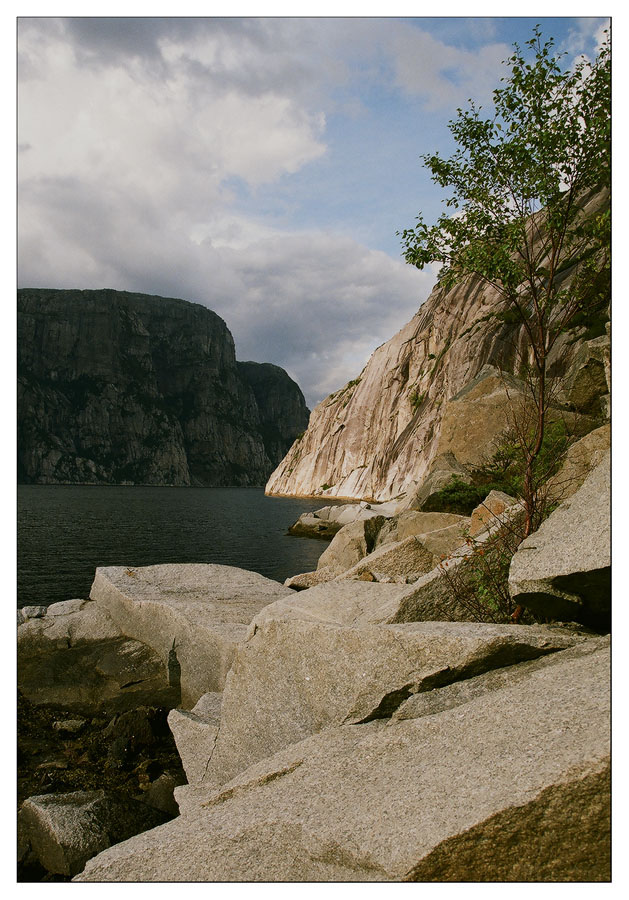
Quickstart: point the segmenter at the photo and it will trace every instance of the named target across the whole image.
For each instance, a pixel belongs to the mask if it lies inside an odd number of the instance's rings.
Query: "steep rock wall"
[[[221,318],[207,308],[186,301],[110,290],[84,291],[25,289],[18,291],[18,474],[21,481],[40,483],[121,483],[227,485],[262,485],[295,436],[306,426],[308,415],[300,389],[288,376],[276,378],[278,399],[274,407],[281,419],[287,405],[294,421],[276,442],[265,440],[264,429],[273,425],[273,411],[260,410],[251,380],[258,364],[251,364],[245,373],[237,367],[232,336]]]
[[[412,497],[438,458],[465,464],[478,464],[491,449],[493,438],[508,426],[510,397],[502,373],[515,374],[526,356],[524,328],[495,318],[500,306],[500,294],[493,288],[472,278],[448,290],[438,285],[413,318],[396,336],[376,350],[359,376],[321,402],[312,413],[308,430],[293,446],[267,482],[266,491],[270,494],[294,496],[317,495],[384,501],[403,495]],[[570,367],[587,334],[585,326],[561,337],[549,361],[551,374],[561,377]],[[584,207],[586,213],[601,206],[601,195],[594,195]],[[599,398],[587,409],[600,408]]]

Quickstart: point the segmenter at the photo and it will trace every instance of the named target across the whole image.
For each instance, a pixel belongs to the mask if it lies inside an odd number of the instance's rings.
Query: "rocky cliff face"
[[[18,291],[18,473],[21,481],[40,483],[122,483],[222,485],[262,485],[296,435],[307,426],[308,412],[299,387],[278,367],[254,363],[236,364],[233,338],[222,319],[203,306],[180,300],[110,290],[84,291],[25,289]]]
[[[306,435],[296,441],[268,482],[267,493],[283,495],[318,495],[385,501],[403,495],[412,499],[430,474],[464,472],[466,466],[479,464],[492,449],[493,441],[508,426],[512,399],[521,388],[516,378],[505,381],[503,373],[516,376],[526,349],[522,327],[495,318],[501,300],[496,290],[472,278],[448,290],[438,285],[416,315],[397,335],[376,350],[359,376],[314,408]],[[561,407],[599,420],[605,417],[604,395],[609,391],[609,338],[604,335],[604,313],[598,320],[561,337],[551,358],[551,375],[565,376]],[[600,207],[601,197],[594,197],[584,209]]]

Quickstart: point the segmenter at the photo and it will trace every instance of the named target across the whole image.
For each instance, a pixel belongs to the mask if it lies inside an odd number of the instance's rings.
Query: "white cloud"
[[[412,99],[427,108],[447,107],[494,84],[496,63],[505,55],[505,46],[491,42],[476,53],[447,46],[416,26],[390,19],[25,19],[20,22],[19,140],[20,144],[20,283],[26,286],[126,289],[199,300],[223,316],[235,337],[239,357],[283,364],[300,383],[312,403],[358,374],[371,351],[407,322],[427,293],[433,278],[360,243],[350,234],[370,235],[369,212],[354,232],[340,224],[346,191],[360,192],[369,176],[358,154],[350,183],[340,179],[326,228],[288,227],[258,205],[254,216],[246,202],[270,185],[290,186],[290,177],[330,155],[326,130],[330,116],[371,116],[369,89]],[[391,159],[391,183],[400,178]]]

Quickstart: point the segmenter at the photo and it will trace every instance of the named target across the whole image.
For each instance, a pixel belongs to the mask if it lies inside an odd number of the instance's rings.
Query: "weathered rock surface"
[[[303,573],[290,577],[285,580],[284,584],[294,590],[305,590],[330,581],[335,578],[335,572],[331,569],[327,567],[322,567],[314,571]]]
[[[376,542],[376,549],[386,543],[393,543],[415,535],[425,535],[433,532],[442,531],[452,526],[458,526],[462,535],[470,523],[469,517],[447,513],[435,513],[407,510],[388,520],[379,532]]]
[[[569,403],[580,412],[588,414],[599,415],[605,410],[600,401],[611,391],[610,338],[606,334],[597,338],[584,342],[579,348],[564,380],[563,391]]]
[[[341,574],[373,551],[380,530],[387,520],[381,516],[374,516],[369,518],[357,520],[353,523],[343,526],[339,532],[335,535],[330,545],[323,553],[319,559],[317,569],[326,569],[335,575]]]
[[[252,622],[248,633],[249,637],[263,623],[273,620],[289,621],[300,620],[340,625],[384,624],[396,613],[411,589],[406,585],[393,584],[367,583],[359,581],[345,582],[336,580],[298,593],[291,591],[290,595],[264,608]]]
[[[207,771],[208,763],[213,751],[220,722],[222,696],[222,692],[209,692],[204,694],[190,711],[179,709],[171,710],[168,716],[168,724],[173,734],[189,785],[201,782]]]
[[[379,581],[384,576],[396,577],[403,576],[415,578],[432,570],[439,562],[440,557],[448,554],[462,544],[464,539],[458,524],[426,534],[412,535],[400,541],[385,543],[338,576],[341,580],[354,580],[369,572]]]
[[[540,614],[570,621],[579,621],[602,629],[609,628],[611,603],[610,516],[610,459],[609,452],[596,469],[592,471],[577,492],[550,515],[538,530],[523,541],[513,558],[509,573],[509,587],[514,600]]]
[[[564,500],[573,495],[581,486],[590,472],[602,462],[611,445],[611,427],[609,423],[592,431],[570,446],[566,454],[559,472],[550,479],[548,487],[551,498],[557,500]]]
[[[93,714],[103,709],[122,710],[142,704],[174,705],[179,702],[179,693],[169,686],[164,661],[149,647],[139,641],[126,637],[104,609],[93,602],[76,599],[51,605],[44,615],[28,619],[19,625],[17,635],[18,659],[18,683],[23,694],[34,705],[46,704]]]
[[[334,506],[326,506],[313,512],[302,514],[294,525],[289,528],[290,534],[320,538],[331,540],[338,531],[343,527],[358,521],[363,521],[380,516],[388,517],[394,515],[400,504],[394,503],[372,505],[364,503],[341,504]]]
[[[118,797],[102,791],[80,791],[64,794],[49,794],[30,797],[24,803],[17,819],[23,845],[30,845],[31,851],[48,872],[70,876],[81,872],[87,860],[111,845],[163,823],[167,816],[143,803],[127,798]]]
[[[222,706],[220,727],[205,779],[219,786],[253,763],[328,726],[386,718],[410,695],[486,671],[570,646],[575,638],[542,628],[437,622],[396,625],[339,625],[294,619],[290,621],[266,618],[239,648],[227,679]]]
[[[420,487],[409,491],[405,498],[405,506],[409,509],[420,510],[429,505],[434,495],[438,493],[451,483],[453,477],[465,483],[470,483],[472,479],[468,470],[459,463],[451,451],[437,455],[430,465],[426,474],[422,479]]]
[[[591,654],[564,659],[452,708],[417,719],[331,727],[254,765],[217,790],[197,788],[196,799],[178,819],[107,850],[89,862],[79,881],[394,881],[408,880],[509,881],[609,881],[609,652],[599,648]]]
[[[492,490],[487,496],[483,502],[473,510],[469,527],[469,533],[470,537],[475,538],[490,525],[510,507],[517,503],[516,499],[501,491]]]
[[[249,623],[260,609],[277,599],[292,593],[289,588],[255,573],[232,567],[207,564],[171,564],[136,568],[113,567],[97,568],[90,595],[110,616],[123,633],[142,641],[154,650],[166,666],[174,641],[177,659],[181,669],[181,702],[185,708],[191,708],[204,693],[222,690],[237,645],[245,636]]]
[[[40,483],[143,483],[156,484],[261,485],[308,422],[308,412],[299,387],[279,367],[253,363],[236,364],[233,340],[223,320],[206,307],[180,300],[110,290],[90,291],[26,289],[18,291],[18,468],[20,481]]]

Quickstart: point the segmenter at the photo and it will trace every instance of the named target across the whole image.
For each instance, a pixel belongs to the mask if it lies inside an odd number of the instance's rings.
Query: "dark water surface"
[[[317,509],[331,501],[265,497],[262,488],[190,488],[180,487],[19,485],[18,490],[18,606],[47,604],[76,597],[88,598],[96,566],[119,565],[134,567],[164,563],[216,563],[249,569],[281,582],[290,575],[314,569],[327,543],[317,540],[286,535],[287,528],[305,511]]]

